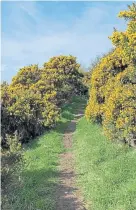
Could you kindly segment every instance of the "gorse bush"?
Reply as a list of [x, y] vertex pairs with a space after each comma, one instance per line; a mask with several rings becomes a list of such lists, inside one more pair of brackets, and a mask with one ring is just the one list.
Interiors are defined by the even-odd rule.
[[107, 55], [100, 59], [100, 61], [93, 70], [91, 80], [91, 84], [90, 97], [88, 105], [86, 109], [86, 115], [87, 119], [91, 119], [92, 121], [96, 121], [102, 123], [106, 134], [110, 139], [115, 139], [123, 141], [131, 145], [134, 145], [136, 140], [136, 4], [134, 3], [130, 6], [128, 6], [128, 10], [120, 12], [119, 15], [120, 18], [125, 18], [128, 22], [127, 28], [125, 32], [119, 32], [115, 29], [111, 37], [110, 38], [115, 47], [115, 49]]
[[[89, 93], [89, 91], [89, 90], [91, 87], [91, 79], [93, 71], [100, 61], [100, 59], [104, 57], [109, 54], [109, 53], [113, 51], [113, 49], [111, 49], [108, 53], [100, 55], [101, 56], [96, 56], [96, 57], [92, 62], [89, 68], [88, 67], [88, 71], [86, 71], [83, 69], [81, 69], [81, 73], [82, 72], [84, 76], [82, 80], [82, 81], [85, 86], [86, 88], [87, 86], [87, 88], [86, 92]], [[89, 96], [89, 95], [88, 93], [88, 98]]]
[[80, 66], [76, 61], [76, 57], [70, 56], [57, 56], [59, 57], [54, 57], [49, 60], [49, 62], [45, 63], [44, 64], [44, 69], [46, 69], [46, 71], [44, 71], [43, 78], [44, 82], [46, 77], [47, 82], [49, 85], [49, 87], [52, 86], [52, 89], [56, 91], [57, 95], [57, 102], [60, 103], [61, 103], [73, 93], [76, 94], [83, 93], [86, 88], [83, 84], [81, 79], [82, 79], [84, 75], [80, 72], [79, 71]]
[[49, 128], [54, 127], [56, 123], [59, 119], [59, 114], [61, 110], [61, 104], [70, 97], [75, 94], [83, 93], [86, 87], [82, 84], [82, 80], [83, 74], [79, 73], [79, 69], [80, 65], [76, 62], [76, 58], [72, 56], [58, 56], [50, 59], [42, 68], [38, 68], [38, 65], [31, 65], [20, 69], [16, 76], [12, 80], [11, 84], [9, 85], [4, 82], [1, 86], [2, 92], [1, 114], [2, 118], [2, 146], [8, 146], [6, 134], [13, 135], [15, 131], [20, 142], [26, 142], [30, 139], [41, 134], [45, 128]]
[[9, 147], [9, 150], [10, 154], [14, 154], [19, 153], [17, 152], [21, 150], [21, 143], [19, 141], [18, 136], [15, 131], [15, 134], [11, 136], [7, 134], [6, 135], [6, 140]]

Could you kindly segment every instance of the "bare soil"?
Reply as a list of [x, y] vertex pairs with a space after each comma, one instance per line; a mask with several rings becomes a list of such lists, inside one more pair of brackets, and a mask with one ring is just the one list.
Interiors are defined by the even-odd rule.
[[71, 121], [65, 131], [63, 139], [65, 150], [65, 152], [60, 155], [60, 164], [59, 168], [60, 172], [60, 183], [57, 190], [57, 203], [56, 210], [86, 210], [85, 206], [80, 190], [77, 188], [76, 183], [76, 177], [79, 175], [75, 173], [74, 166], [74, 156], [72, 150], [72, 140], [73, 134], [76, 129], [76, 124], [79, 118], [80, 119], [83, 115], [83, 111], [81, 110], [77, 110], [77, 114], [75, 114], [75, 116], [74, 120]]

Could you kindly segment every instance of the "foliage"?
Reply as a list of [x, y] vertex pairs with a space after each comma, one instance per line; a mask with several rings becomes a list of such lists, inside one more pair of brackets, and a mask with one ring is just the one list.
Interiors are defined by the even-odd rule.
[[[62, 140], [65, 129], [66, 129], [71, 118], [74, 119], [74, 113], [86, 103], [86, 100], [78, 96], [71, 98], [71, 102], [66, 104], [62, 108], [61, 117], [55, 128], [36, 138], [33, 141], [23, 145], [22, 158], [17, 164], [15, 168], [13, 159], [10, 163], [8, 158], [8, 176], [5, 176], [5, 173], [2, 173], [2, 209], [18, 210], [35, 209], [48, 210], [52, 210], [56, 209], [57, 196], [56, 195], [56, 190], [59, 186], [59, 171], [58, 173], [59, 155], [64, 151]], [[7, 160], [5, 161], [2, 156], [2, 168], [7, 164]], [[65, 112], [67, 114], [65, 117]]]
[[76, 57], [70, 56], [58, 56], [50, 59], [42, 68], [38, 68], [38, 65], [33, 65], [27, 66], [19, 70], [16, 76], [12, 79], [12, 83], [9, 85], [5, 82], [1, 85], [2, 95], [1, 111], [2, 121], [2, 145], [8, 147], [7, 141], [6, 134], [12, 135], [16, 132], [20, 142], [28, 142], [32, 138], [41, 134], [44, 130], [55, 126], [60, 117], [61, 106], [65, 100], [69, 99], [72, 95], [77, 94], [83, 94], [85, 88], [82, 82], [83, 75], [78, 71], [80, 66], [76, 61]]
[[46, 72], [45, 70], [43, 79], [47, 78], [51, 85], [54, 84], [53, 87], [53, 88], [57, 93], [57, 98], [59, 103], [64, 99], [68, 98], [72, 94], [78, 94], [83, 93], [86, 88], [85, 87], [82, 82], [82, 79], [84, 75], [79, 70], [80, 66], [76, 61], [76, 57], [74, 57], [70, 55], [71, 56], [60, 56], [51, 58], [48, 63], [44, 63], [44, 69], [46, 69]]
[[87, 88], [88, 86], [88, 90], [90, 88], [90, 84], [91, 74], [90, 72], [84, 72], [83, 83]]
[[6, 134], [6, 139], [7, 143], [9, 146], [9, 152], [12, 154], [14, 154], [21, 150], [21, 142], [20, 144], [19, 139], [16, 133], [15, 134], [14, 136], [9, 136], [11, 135]]
[[136, 5], [132, 3], [132, 5], [128, 7], [128, 11], [124, 11], [119, 13], [119, 17], [123, 17], [129, 19], [128, 26], [125, 32], [119, 32], [115, 30], [110, 38], [115, 46], [115, 49], [107, 55], [103, 57], [94, 69], [92, 75], [91, 82], [90, 99], [88, 105], [86, 109], [86, 118], [102, 123], [104, 128], [105, 132], [109, 138], [114, 139], [118, 139], [126, 142], [131, 145], [134, 145], [136, 137], [136, 81], [136, 62], [135, 58], [136, 52]]
[[83, 69], [81, 69], [81, 73], [82, 72], [84, 76], [82, 80], [84, 85], [87, 87], [88, 93], [89, 91], [89, 90], [91, 87], [91, 81], [90, 83], [91, 79], [92, 76], [93, 72], [93, 71], [99, 62], [100, 62], [101, 58], [102, 58], [114, 50], [112, 49], [106, 54], [102, 54], [101, 56], [97, 56], [91, 63], [91, 64], [87, 70]]

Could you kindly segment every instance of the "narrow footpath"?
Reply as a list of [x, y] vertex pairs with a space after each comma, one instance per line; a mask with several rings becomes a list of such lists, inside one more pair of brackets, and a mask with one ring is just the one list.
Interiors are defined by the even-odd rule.
[[65, 131], [63, 139], [64, 144], [65, 152], [60, 155], [60, 163], [59, 167], [60, 175], [60, 180], [59, 185], [57, 191], [57, 205], [56, 210], [86, 210], [86, 208], [84, 206], [83, 198], [82, 198], [80, 190], [77, 188], [76, 183], [76, 178], [77, 174], [75, 173], [74, 166], [74, 156], [72, 150], [72, 140], [73, 134], [76, 129], [76, 124], [79, 119], [83, 116], [84, 111], [80, 109], [81, 110], [76, 110], [77, 113], [75, 113], [74, 118], [75, 119], [71, 121]]

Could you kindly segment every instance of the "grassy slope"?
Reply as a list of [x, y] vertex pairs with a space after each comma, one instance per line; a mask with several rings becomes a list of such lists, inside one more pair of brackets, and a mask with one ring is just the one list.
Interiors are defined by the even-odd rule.
[[126, 147], [122, 145], [115, 144], [108, 141], [103, 134], [101, 128], [97, 125], [92, 124], [87, 122], [83, 117], [78, 124], [77, 127], [74, 138], [74, 151], [76, 159], [76, 168], [79, 175], [78, 184], [83, 191], [84, 197], [87, 202], [88, 200], [89, 208], [87, 209], [94, 210], [136, 210], [136, 150]]
[[76, 109], [81, 104], [85, 102], [77, 97], [69, 104], [64, 105], [61, 119], [56, 128], [48, 132], [36, 139], [30, 142], [25, 146], [23, 154], [23, 160], [16, 167], [16, 172], [14, 171], [7, 185], [6, 196], [7, 194], [7, 202], [4, 197], [3, 209], [17, 210], [55, 210], [56, 201], [55, 200], [55, 193], [58, 182], [59, 172], [58, 174], [57, 166], [59, 163], [59, 155], [63, 150], [62, 138], [64, 131], [68, 124], [69, 120], [73, 119], [73, 115]]

